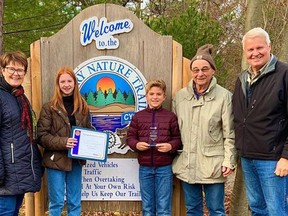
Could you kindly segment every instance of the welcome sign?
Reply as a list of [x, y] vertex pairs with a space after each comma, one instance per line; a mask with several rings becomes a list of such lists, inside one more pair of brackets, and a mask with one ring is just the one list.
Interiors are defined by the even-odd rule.
[[80, 43], [84, 46], [91, 43], [92, 41], [96, 41], [95, 42], [97, 49], [117, 49], [119, 46], [119, 41], [118, 39], [113, 37], [113, 35], [122, 33], [129, 32], [133, 29], [133, 24], [131, 20], [127, 19], [120, 20], [109, 22], [107, 22], [107, 18], [103, 17], [98, 21], [98, 17], [92, 17], [88, 19], [83, 21], [80, 26], [80, 30], [81, 34], [80, 39]]

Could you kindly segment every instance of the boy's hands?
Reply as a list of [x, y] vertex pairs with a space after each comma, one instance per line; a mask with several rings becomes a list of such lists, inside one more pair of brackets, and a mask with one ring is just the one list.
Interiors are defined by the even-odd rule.
[[[167, 143], [157, 143], [159, 144], [155, 144], [157, 145], [152, 147], [156, 147], [159, 152], [169, 152], [172, 148], [171, 144]], [[150, 144], [149, 144], [145, 142], [139, 142], [136, 144], [136, 148], [140, 151], [143, 151], [148, 149], [151, 148]]]
[[160, 143], [156, 144], [156, 147], [159, 152], [169, 152], [172, 148], [171, 144], [167, 143]]
[[150, 148], [150, 145], [148, 143], [144, 142], [139, 142], [136, 144], [136, 148], [141, 151], [142, 151], [146, 150]]

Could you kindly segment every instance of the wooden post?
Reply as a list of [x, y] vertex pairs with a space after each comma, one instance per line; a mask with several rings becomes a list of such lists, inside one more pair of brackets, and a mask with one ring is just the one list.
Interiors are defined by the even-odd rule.
[[173, 98], [178, 90], [182, 88], [183, 72], [183, 65], [182, 60], [183, 62], [182, 53], [182, 45], [175, 41], [173, 41], [173, 54], [172, 79], [172, 98]]
[[31, 216], [35, 215], [34, 208], [34, 193], [26, 193], [25, 196], [25, 215], [27, 216]]
[[192, 61], [186, 58], [183, 58], [183, 72], [182, 70], [183, 76], [183, 87], [186, 87], [189, 82], [191, 79], [192, 78], [190, 68], [190, 62]]
[[[26, 193], [24, 198], [25, 208], [25, 215], [33, 216], [34, 214], [34, 194], [32, 193]], [[28, 63], [28, 65], [27, 72], [24, 78], [24, 81], [22, 85], [24, 89], [25, 93], [25, 94], [31, 103], [31, 81], [30, 77], [31, 73], [30, 69], [30, 65]], [[28, 62], [29, 63], [30, 58], [29, 60], [28, 58]]]
[[[31, 62], [30, 60], [31, 81], [32, 85], [31, 86], [32, 91], [31, 92], [31, 103], [34, 111], [35, 111], [38, 120], [42, 105], [42, 91], [41, 70], [41, 63], [40, 52], [41, 54], [40, 40], [39, 40], [31, 44], [30, 48]], [[35, 212], [35, 216], [43, 216], [45, 212], [45, 199], [44, 201], [46, 188], [44, 178], [42, 180], [41, 187], [41, 191], [36, 193], [35, 192], [34, 206]]]
[[[175, 41], [173, 41], [173, 53], [172, 80], [172, 99], [173, 99], [178, 90], [182, 88], [182, 81], [183, 77], [182, 72], [182, 48], [181, 44], [180, 44]], [[181, 205], [180, 201], [181, 193], [180, 181], [174, 176], [173, 191], [172, 216], [180, 216], [181, 210]]]
[[0, 54], [2, 54], [3, 50], [3, 25], [4, 9], [4, 0], [0, 0]]

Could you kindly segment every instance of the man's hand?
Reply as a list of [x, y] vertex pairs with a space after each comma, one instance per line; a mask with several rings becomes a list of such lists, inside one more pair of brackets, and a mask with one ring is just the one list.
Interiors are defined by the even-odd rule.
[[280, 158], [280, 159], [277, 163], [275, 171], [274, 170], [275, 175], [282, 177], [287, 176], [288, 174], [288, 159], [282, 158]]
[[231, 169], [227, 167], [223, 166], [222, 167], [222, 171], [223, 177], [226, 177], [230, 175], [234, 170]]

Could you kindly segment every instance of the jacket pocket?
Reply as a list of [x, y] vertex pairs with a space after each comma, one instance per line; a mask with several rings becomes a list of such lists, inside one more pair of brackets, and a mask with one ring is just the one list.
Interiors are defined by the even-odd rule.
[[175, 157], [173, 161], [172, 166], [173, 173], [177, 175], [181, 175], [185, 174], [186, 170], [188, 169], [189, 161], [187, 152], [184, 152], [183, 150], [183, 152]]
[[210, 145], [212, 146], [204, 146], [202, 149], [203, 156], [204, 155], [208, 157], [219, 156], [224, 156], [224, 146], [222, 145], [212, 145], [214, 146]]
[[222, 174], [222, 163], [224, 158], [221, 156], [216, 156], [212, 157], [207, 157], [203, 158], [201, 167], [202, 173], [204, 179], [216, 179], [221, 178]]
[[212, 118], [209, 120], [208, 129], [209, 138], [211, 138], [209, 143], [211, 144], [215, 144], [219, 143], [219, 142], [222, 137], [222, 127], [221, 123], [220, 123], [214, 118]]
[[273, 147], [272, 151], [274, 152], [278, 152], [280, 154], [282, 150], [283, 149], [277, 149], [277, 145], [278, 147], [279, 145], [283, 140], [283, 133], [285, 130], [287, 126], [286, 119], [282, 119], [278, 122], [278, 126], [275, 136], [275, 142], [273, 143]]

